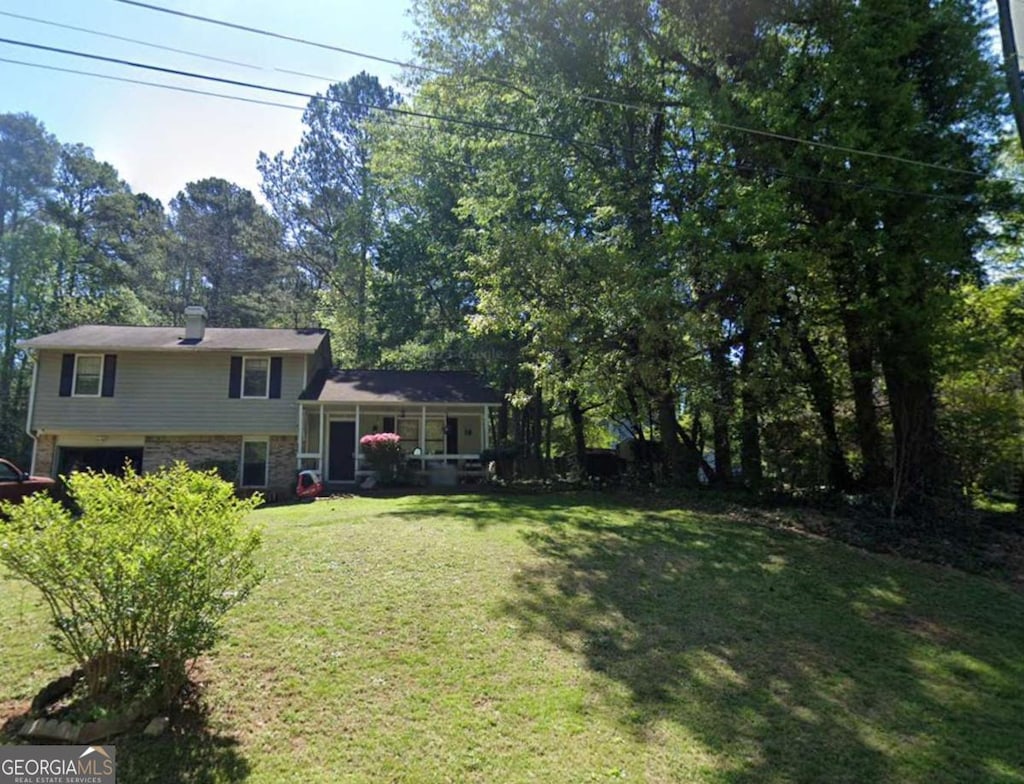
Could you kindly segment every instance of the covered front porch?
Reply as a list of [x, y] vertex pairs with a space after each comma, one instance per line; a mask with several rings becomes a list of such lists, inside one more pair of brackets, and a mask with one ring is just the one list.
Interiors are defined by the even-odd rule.
[[359, 486], [373, 474], [360, 447], [360, 439], [369, 434], [395, 432], [401, 437], [400, 445], [413, 475], [420, 484], [443, 486], [481, 482], [487, 473], [480, 456], [491, 444], [491, 407], [486, 404], [427, 404], [398, 406], [391, 404], [300, 403], [298, 470], [316, 469], [328, 484]]
[[351, 487], [360, 485], [373, 474], [359, 445], [360, 439], [368, 434], [392, 432], [400, 436], [400, 446], [415, 477], [425, 484], [444, 485], [483, 480], [486, 468], [480, 457], [492, 443], [491, 411], [501, 398], [471, 373], [432, 371], [352, 370], [333, 369], [316, 377], [300, 398], [298, 468], [318, 470], [326, 483]]

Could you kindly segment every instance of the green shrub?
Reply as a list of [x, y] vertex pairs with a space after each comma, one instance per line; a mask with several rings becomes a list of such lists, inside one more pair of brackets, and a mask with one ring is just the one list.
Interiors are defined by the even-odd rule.
[[16, 576], [39, 588], [50, 610], [53, 645], [84, 669], [91, 698], [122, 688], [128, 673], [146, 672], [146, 696], [170, 701], [187, 679], [187, 663], [213, 646], [222, 633], [221, 621], [228, 610], [245, 599], [261, 579], [255, 561], [261, 534], [246, 527], [245, 518], [260, 502], [260, 498], [238, 499], [231, 485], [212, 472], [195, 472], [180, 464], [142, 476], [128, 469], [124, 477], [88, 472], [71, 474], [66, 483], [80, 514], [74, 515], [51, 498], [38, 494], [5, 509], [11, 520], [0, 528], [0, 561]]
[[230, 483], [234, 484], [238, 482], [239, 463], [238, 459], [230, 460], [231, 459], [223, 460], [210, 459], [197, 462], [192, 465], [193, 470], [204, 472], [215, 469], [220, 477]]

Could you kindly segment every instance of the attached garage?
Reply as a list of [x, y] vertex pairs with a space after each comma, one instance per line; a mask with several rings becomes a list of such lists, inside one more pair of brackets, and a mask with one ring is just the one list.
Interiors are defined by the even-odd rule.
[[57, 464], [58, 468], [57, 473], [62, 476], [76, 470], [91, 470], [121, 475], [127, 461], [136, 472], [141, 472], [143, 463], [143, 447], [93, 447], [59, 446]]

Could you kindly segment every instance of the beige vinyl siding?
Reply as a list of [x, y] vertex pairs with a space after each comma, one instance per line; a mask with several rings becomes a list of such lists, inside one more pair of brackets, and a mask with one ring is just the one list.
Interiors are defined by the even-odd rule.
[[331, 361], [330, 344], [328, 340], [324, 340], [321, 344], [316, 353], [310, 356], [307, 365], [307, 373], [306, 384], [308, 385], [320, 370], [329, 370], [331, 367]]
[[482, 441], [481, 436], [482, 416], [459, 416], [458, 423], [459, 430], [458, 441], [459, 452], [463, 454], [480, 454]]
[[[282, 391], [280, 399], [230, 399], [228, 392], [231, 353], [195, 352], [184, 354], [169, 352], [117, 352], [117, 371], [114, 397], [108, 398], [59, 397], [61, 352], [41, 350], [32, 428], [46, 432], [76, 431], [163, 434], [294, 434], [297, 427], [298, 397], [303, 389], [304, 356], [296, 354], [284, 355], [282, 363]], [[272, 354], [245, 354], [249, 356], [276, 356]]]

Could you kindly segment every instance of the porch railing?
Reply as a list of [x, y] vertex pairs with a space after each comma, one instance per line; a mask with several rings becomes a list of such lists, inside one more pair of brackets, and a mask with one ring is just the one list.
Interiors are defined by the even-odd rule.
[[[486, 466], [482, 464], [479, 453], [461, 453], [453, 454], [407, 455], [407, 463], [416, 477], [429, 483], [431, 479], [443, 479], [438, 475], [442, 472], [451, 473], [456, 482], [480, 481], [486, 477]], [[357, 452], [356, 459], [355, 480], [357, 484], [366, 478], [374, 474], [373, 470], [365, 467], [365, 455]]]

